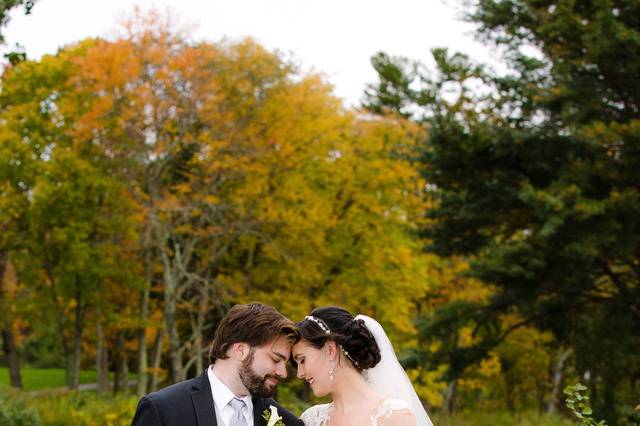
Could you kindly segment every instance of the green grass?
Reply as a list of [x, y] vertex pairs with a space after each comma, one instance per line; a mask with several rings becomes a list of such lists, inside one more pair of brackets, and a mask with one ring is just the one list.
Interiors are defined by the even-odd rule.
[[[21, 368], [21, 373], [23, 386], [25, 391], [29, 391], [49, 389], [65, 387], [65, 369], [60, 369]], [[97, 376], [95, 371], [80, 371], [79, 383], [93, 383], [97, 381]], [[0, 387], [5, 387], [9, 386], [9, 377], [8, 368], [0, 367]]]
[[463, 411], [447, 417], [438, 415], [432, 417], [433, 425], [442, 426], [542, 426], [571, 426], [576, 424], [559, 415], [554, 415], [540, 414], [536, 411], [532, 411], [512, 413], [503, 411], [490, 413], [469, 411]]

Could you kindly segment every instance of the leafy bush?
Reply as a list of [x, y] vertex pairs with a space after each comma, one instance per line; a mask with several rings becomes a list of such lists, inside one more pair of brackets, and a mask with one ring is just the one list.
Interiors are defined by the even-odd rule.
[[110, 394], [103, 396], [98, 395], [92, 392], [84, 392], [80, 393], [70, 393], [62, 395], [50, 396], [33, 399], [31, 403], [38, 411], [42, 419], [42, 423], [48, 426], [112, 426], [129, 425], [136, 409], [138, 398], [134, 396], [126, 396], [120, 395], [114, 396]]
[[22, 400], [14, 396], [1, 392], [0, 393], [0, 426], [39, 426], [42, 424], [37, 412], [32, 408], [26, 406]]
[[563, 391], [566, 396], [567, 396], [565, 400], [566, 405], [571, 411], [580, 421], [579, 426], [607, 426], [604, 421], [597, 422], [592, 416], [593, 412], [589, 403], [589, 397], [582, 393], [588, 388], [580, 383], [576, 383], [578, 384], [566, 386]]

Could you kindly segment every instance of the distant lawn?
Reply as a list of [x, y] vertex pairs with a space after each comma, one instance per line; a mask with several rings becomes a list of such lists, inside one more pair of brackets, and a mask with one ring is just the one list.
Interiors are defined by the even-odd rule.
[[534, 411], [528, 411], [513, 413], [501, 411], [490, 413], [465, 410], [452, 416], [435, 415], [431, 418], [434, 424], [440, 426], [542, 426], [570, 426], [575, 425], [575, 423], [560, 415], [541, 414]]
[[[65, 387], [65, 369], [59, 369], [21, 368], [21, 373], [24, 390], [28, 391], [49, 389]], [[95, 371], [80, 371], [79, 383], [93, 383], [97, 381], [97, 376]], [[0, 367], [0, 387], [4, 387], [9, 386], [9, 378], [8, 369], [4, 367]]]

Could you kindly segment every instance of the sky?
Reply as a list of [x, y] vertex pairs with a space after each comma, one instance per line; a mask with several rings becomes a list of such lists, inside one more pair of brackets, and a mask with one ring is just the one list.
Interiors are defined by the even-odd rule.
[[296, 61], [304, 72], [321, 72], [334, 87], [336, 95], [343, 99], [346, 106], [357, 106], [367, 83], [376, 82], [376, 74], [370, 64], [370, 57], [380, 51], [419, 60], [431, 65], [430, 50], [435, 47], [446, 47], [453, 51], [460, 51], [482, 62], [498, 62], [496, 54], [473, 39], [473, 25], [460, 20], [462, 0], [181, 0], [38, 0], [31, 14], [26, 17], [22, 10], [11, 14], [11, 20], [4, 30], [7, 45], [0, 48], [2, 54], [18, 42], [25, 47], [28, 58], [37, 60], [44, 54], [55, 53], [59, 47], [89, 37], [111, 37], [124, 17], [131, 14], [135, 4], [145, 9], [152, 7], [162, 10], [167, 9], [177, 21], [191, 30], [196, 40], [220, 41], [224, 38], [234, 40], [250, 36], [270, 50], [279, 50]]

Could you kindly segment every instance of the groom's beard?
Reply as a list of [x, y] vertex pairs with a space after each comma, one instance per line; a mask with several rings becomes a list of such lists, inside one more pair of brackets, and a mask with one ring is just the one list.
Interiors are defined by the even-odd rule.
[[268, 379], [273, 379], [279, 381], [279, 376], [268, 374], [264, 376], [259, 376], [253, 369], [252, 367], [254, 356], [253, 348], [249, 355], [242, 363], [239, 372], [239, 376], [243, 384], [253, 397], [262, 398], [274, 397], [277, 385], [270, 386], [267, 382]]

